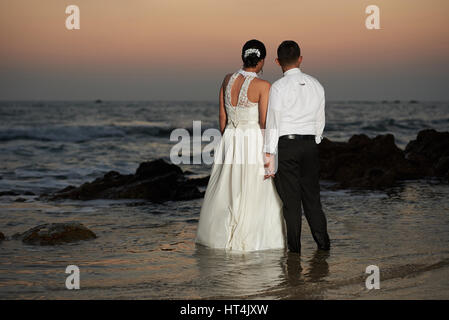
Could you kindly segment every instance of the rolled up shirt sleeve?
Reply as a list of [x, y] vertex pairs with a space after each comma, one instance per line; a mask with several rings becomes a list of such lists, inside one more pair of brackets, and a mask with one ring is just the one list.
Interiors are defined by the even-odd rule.
[[273, 85], [270, 89], [269, 101], [268, 106], [266, 124], [265, 132], [264, 137], [264, 147], [263, 149], [265, 153], [275, 154], [277, 152], [277, 148], [279, 136], [279, 132], [281, 116], [282, 96], [279, 89]]
[[317, 144], [319, 144], [323, 138], [323, 133], [325, 125], [325, 97], [323, 94], [322, 100], [321, 100], [317, 114], [316, 124], [315, 131], [315, 140]]

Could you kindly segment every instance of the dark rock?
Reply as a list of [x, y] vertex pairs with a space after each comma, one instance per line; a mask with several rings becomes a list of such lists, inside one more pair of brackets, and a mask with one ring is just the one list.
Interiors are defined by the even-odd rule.
[[123, 175], [115, 171], [111, 171], [105, 174], [102, 178], [98, 178], [91, 182], [87, 182], [78, 187], [68, 187], [56, 192], [49, 196], [50, 200], [65, 199], [76, 199], [80, 200], [101, 199], [145, 199], [156, 202], [162, 202], [170, 200], [185, 200], [199, 198], [203, 196], [194, 183], [186, 179], [182, 171], [178, 166], [168, 163], [161, 159], [141, 163], [134, 174]]
[[198, 178], [194, 178], [187, 180], [191, 183], [196, 186], [201, 187], [207, 186], [208, 182], [209, 182], [210, 176], [204, 176], [206, 177]]
[[433, 129], [427, 129], [419, 132], [416, 140], [411, 141], [406, 147], [405, 150], [406, 159], [417, 166], [429, 176], [443, 177], [448, 175], [449, 167], [448, 156], [449, 158], [449, 132], [438, 132]]
[[388, 187], [395, 185], [397, 180], [408, 179], [415, 179], [424, 176], [421, 168], [415, 166], [405, 159], [404, 152], [396, 146], [393, 135], [389, 134], [385, 135], [380, 135], [374, 138], [370, 138], [364, 134], [352, 136], [348, 142], [335, 142], [325, 139], [319, 144], [320, 162], [321, 169], [320, 174], [321, 178], [338, 182], [336, 188], [371, 188], [376, 189]]
[[0, 233], [0, 241], [2, 241], [6, 239], [3, 233], [1, 231]]
[[22, 236], [22, 234], [20, 233], [16, 233], [12, 235], [11, 238], [11, 239], [16, 240], [21, 240]]
[[32, 192], [28, 191], [18, 191], [11, 190], [7, 191], [4, 191], [0, 192], [0, 196], [10, 196], [27, 195], [36, 195]]
[[21, 239], [23, 243], [34, 245], [54, 245], [86, 240], [95, 239], [96, 237], [95, 233], [90, 230], [80, 223], [53, 223], [49, 224], [45, 224], [34, 227], [21, 234], [15, 234], [12, 239]]
[[173, 164], [169, 164], [162, 159], [158, 159], [150, 162], [144, 162], [140, 164], [135, 174], [137, 178], [141, 180], [145, 179], [152, 178], [158, 175], [172, 174], [183, 175], [182, 170], [177, 166]]
[[20, 198], [17, 198], [13, 201], [16, 202], [24, 202], [27, 200], [24, 198], [18, 197]]
[[434, 166], [436, 175], [439, 176], [445, 176], [447, 177], [449, 173], [449, 156], [444, 156], [440, 158], [439, 159]]
[[4, 191], [0, 192], [0, 196], [16, 196], [20, 194], [14, 191], [10, 190], [11, 191]]
[[70, 191], [76, 189], [76, 187], [71, 185], [70, 185], [66, 187], [56, 192], [61, 193], [62, 193]]

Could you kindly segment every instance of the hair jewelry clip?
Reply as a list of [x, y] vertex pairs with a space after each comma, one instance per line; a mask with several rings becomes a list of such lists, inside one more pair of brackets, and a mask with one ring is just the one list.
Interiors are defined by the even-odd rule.
[[254, 53], [256, 53], [257, 57], [260, 57], [260, 52], [259, 50], [254, 48], [250, 48], [250, 49], [245, 50], [244, 55], [245, 58], [251, 54]]

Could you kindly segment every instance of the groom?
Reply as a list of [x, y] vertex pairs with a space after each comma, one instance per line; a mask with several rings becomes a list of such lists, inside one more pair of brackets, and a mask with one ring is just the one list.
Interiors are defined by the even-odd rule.
[[[314, 239], [320, 250], [330, 250], [330, 242], [327, 230], [327, 224], [325, 215], [322, 209], [320, 198], [318, 145], [321, 141], [325, 123], [325, 102], [324, 89], [316, 79], [302, 72], [299, 68], [302, 58], [298, 44], [293, 41], [283, 41], [278, 48], [276, 63], [281, 66], [284, 76], [271, 86], [267, 116], [264, 149], [266, 160], [267, 173], [266, 178], [273, 177], [276, 188], [283, 203], [283, 214], [286, 222], [288, 246], [290, 251], [299, 253], [301, 248], [300, 239], [302, 215], [302, 207]], [[274, 172], [276, 152], [278, 156], [278, 170]]]

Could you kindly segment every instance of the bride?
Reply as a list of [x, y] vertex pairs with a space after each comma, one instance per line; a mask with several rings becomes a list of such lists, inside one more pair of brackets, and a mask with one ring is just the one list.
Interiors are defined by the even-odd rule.
[[197, 233], [196, 242], [209, 247], [241, 251], [252, 251], [285, 247], [284, 224], [282, 213], [282, 203], [277, 193], [272, 179], [264, 179], [263, 138], [262, 130], [265, 126], [270, 86], [269, 82], [259, 79], [257, 74], [262, 70], [267, 51], [263, 43], [257, 40], [249, 40], [243, 47], [242, 52], [243, 68], [236, 72], [225, 77], [220, 90], [219, 102], [219, 121], [222, 138], [215, 151], [214, 162], [201, 211]]

